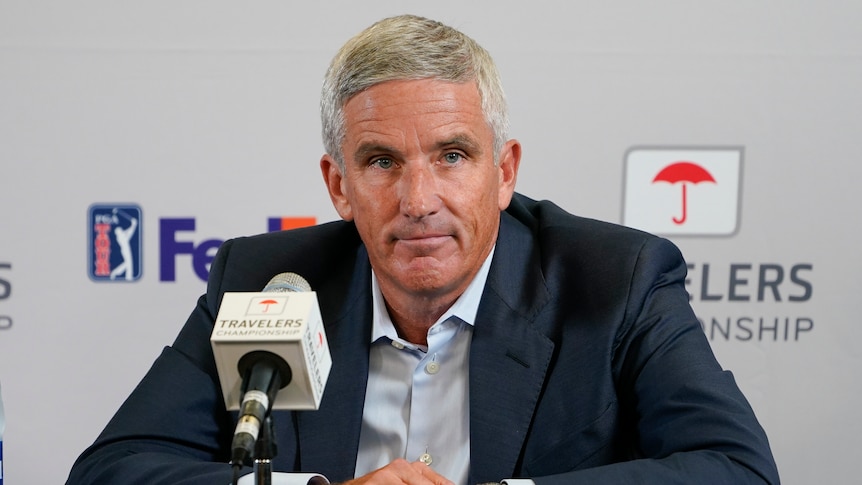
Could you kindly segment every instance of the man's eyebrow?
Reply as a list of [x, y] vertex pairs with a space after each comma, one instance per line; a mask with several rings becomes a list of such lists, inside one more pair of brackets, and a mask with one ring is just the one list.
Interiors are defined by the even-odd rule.
[[[436, 151], [448, 148], [459, 148], [474, 156], [482, 153], [482, 146], [472, 137], [465, 134], [458, 134], [449, 138], [437, 142], [433, 145], [432, 149]], [[360, 162], [364, 161], [373, 156], [388, 154], [396, 158], [401, 158], [401, 152], [394, 147], [385, 144], [373, 142], [360, 144], [353, 153], [353, 160]]]
[[378, 143], [364, 143], [359, 145], [353, 154], [353, 159], [356, 161], [363, 161], [372, 156], [384, 154], [390, 154], [397, 157], [399, 155], [399, 151], [393, 147]]
[[435, 143], [434, 148], [436, 150], [452, 147], [460, 148], [471, 154], [478, 155], [482, 153], [482, 147], [474, 138], [464, 134], [458, 134], [448, 139]]

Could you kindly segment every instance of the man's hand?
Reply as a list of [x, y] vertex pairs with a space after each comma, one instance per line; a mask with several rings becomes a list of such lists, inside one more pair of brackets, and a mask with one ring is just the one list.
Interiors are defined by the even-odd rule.
[[397, 459], [389, 464], [368, 474], [345, 483], [341, 485], [392, 485], [399, 484], [422, 485], [454, 485], [454, 483], [436, 472], [429, 466], [424, 463], [417, 461], [412, 463], [402, 459]]

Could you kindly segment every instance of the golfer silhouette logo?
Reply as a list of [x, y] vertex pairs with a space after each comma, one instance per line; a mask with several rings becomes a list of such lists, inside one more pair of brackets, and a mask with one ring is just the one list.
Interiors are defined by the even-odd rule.
[[140, 279], [142, 270], [141, 208], [135, 205], [92, 205], [89, 210], [90, 240], [89, 248], [90, 264], [90, 278], [95, 281], [134, 281]]
[[125, 213], [124, 211], [114, 208], [112, 213], [122, 215], [129, 222], [129, 226], [124, 228], [118, 223], [114, 228], [115, 241], [120, 250], [122, 262], [113, 269], [110, 274], [110, 279], [115, 279], [123, 274], [126, 280], [130, 281], [134, 279], [135, 272], [134, 260], [131, 245], [131, 241], [138, 227], [138, 219]]

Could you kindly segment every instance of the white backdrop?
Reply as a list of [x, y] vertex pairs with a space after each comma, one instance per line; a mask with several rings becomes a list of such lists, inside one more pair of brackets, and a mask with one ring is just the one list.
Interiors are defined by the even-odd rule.
[[[315, 4], [265, 0], [251, 2], [151, 0], [147, 2], [0, 0], [0, 372], [7, 419], [4, 453], [7, 484], [62, 483], [77, 455], [93, 440], [160, 351], [172, 341], [204, 288], [187, 253], [171, 257], [159, 227], [176, 219], [194, 219], [195, 229], [172, 233], [175, 240], [197, 246], [211, 240], [266, 231], [268, 218], [310, 216], [322, 222], [335, 218], [316, 166], [322, 151], [317, 110], [320, 82], [330, 58], [345, 40], [380, 17], [409, 12], [436, 18], [465, 31], [491, 51], [501, 68], [511, 108], [512, 134], [525, 146], [518, 190], [535, 198], [547, 198], [580, 215], [647, 226], [624, 207], [626, 199], [674, 214], [683, 183], [653, 183], [639, 153], [673, 149], [675, 158], [731, 149], [731, 167], [712, 165], [714, 173], [736, 173], [736, 186], [722, 180], [688, 185], [688, 217], [703, 224], [713, 211], [735, 219], [730, 233], [691, 235], [683, 228], [671, 235], [691, 264], [689, 292], [721, 363], [733, 371], [769, 434], [784, 484], [853, 483], [862, 403], [862, 328], [853, 316], [862, 288], [858, 253], [861, 166], [856, 157], [862, 128], [862, 2], [777, 0], [715, 2], [653, 1], [461, 2], [346, 1]], [[93, 281], [90, 206], [140, 207], [141, 275], [133, 282]], [[160, 260], [176, 270], [169, 282]], [[709, 157], [693, 160], [710, 169]]]

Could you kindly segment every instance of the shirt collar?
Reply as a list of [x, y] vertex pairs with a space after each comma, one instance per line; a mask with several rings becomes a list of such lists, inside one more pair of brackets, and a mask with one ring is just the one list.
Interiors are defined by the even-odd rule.
[[[434, 323], [436, 325], [449, 319], [455, 317], [470, 325], [474, 325], [479, 305], [484, 289], [495, 249], [494, 246], [467, 288], [448, 310]], [[372, 268], [372, 276], [371, 280], [373, 301], [373, 315], [371, 343], [385, 336], [393, 340], [397, 340], [397, 333], [386, 308], [376, 275]]]

